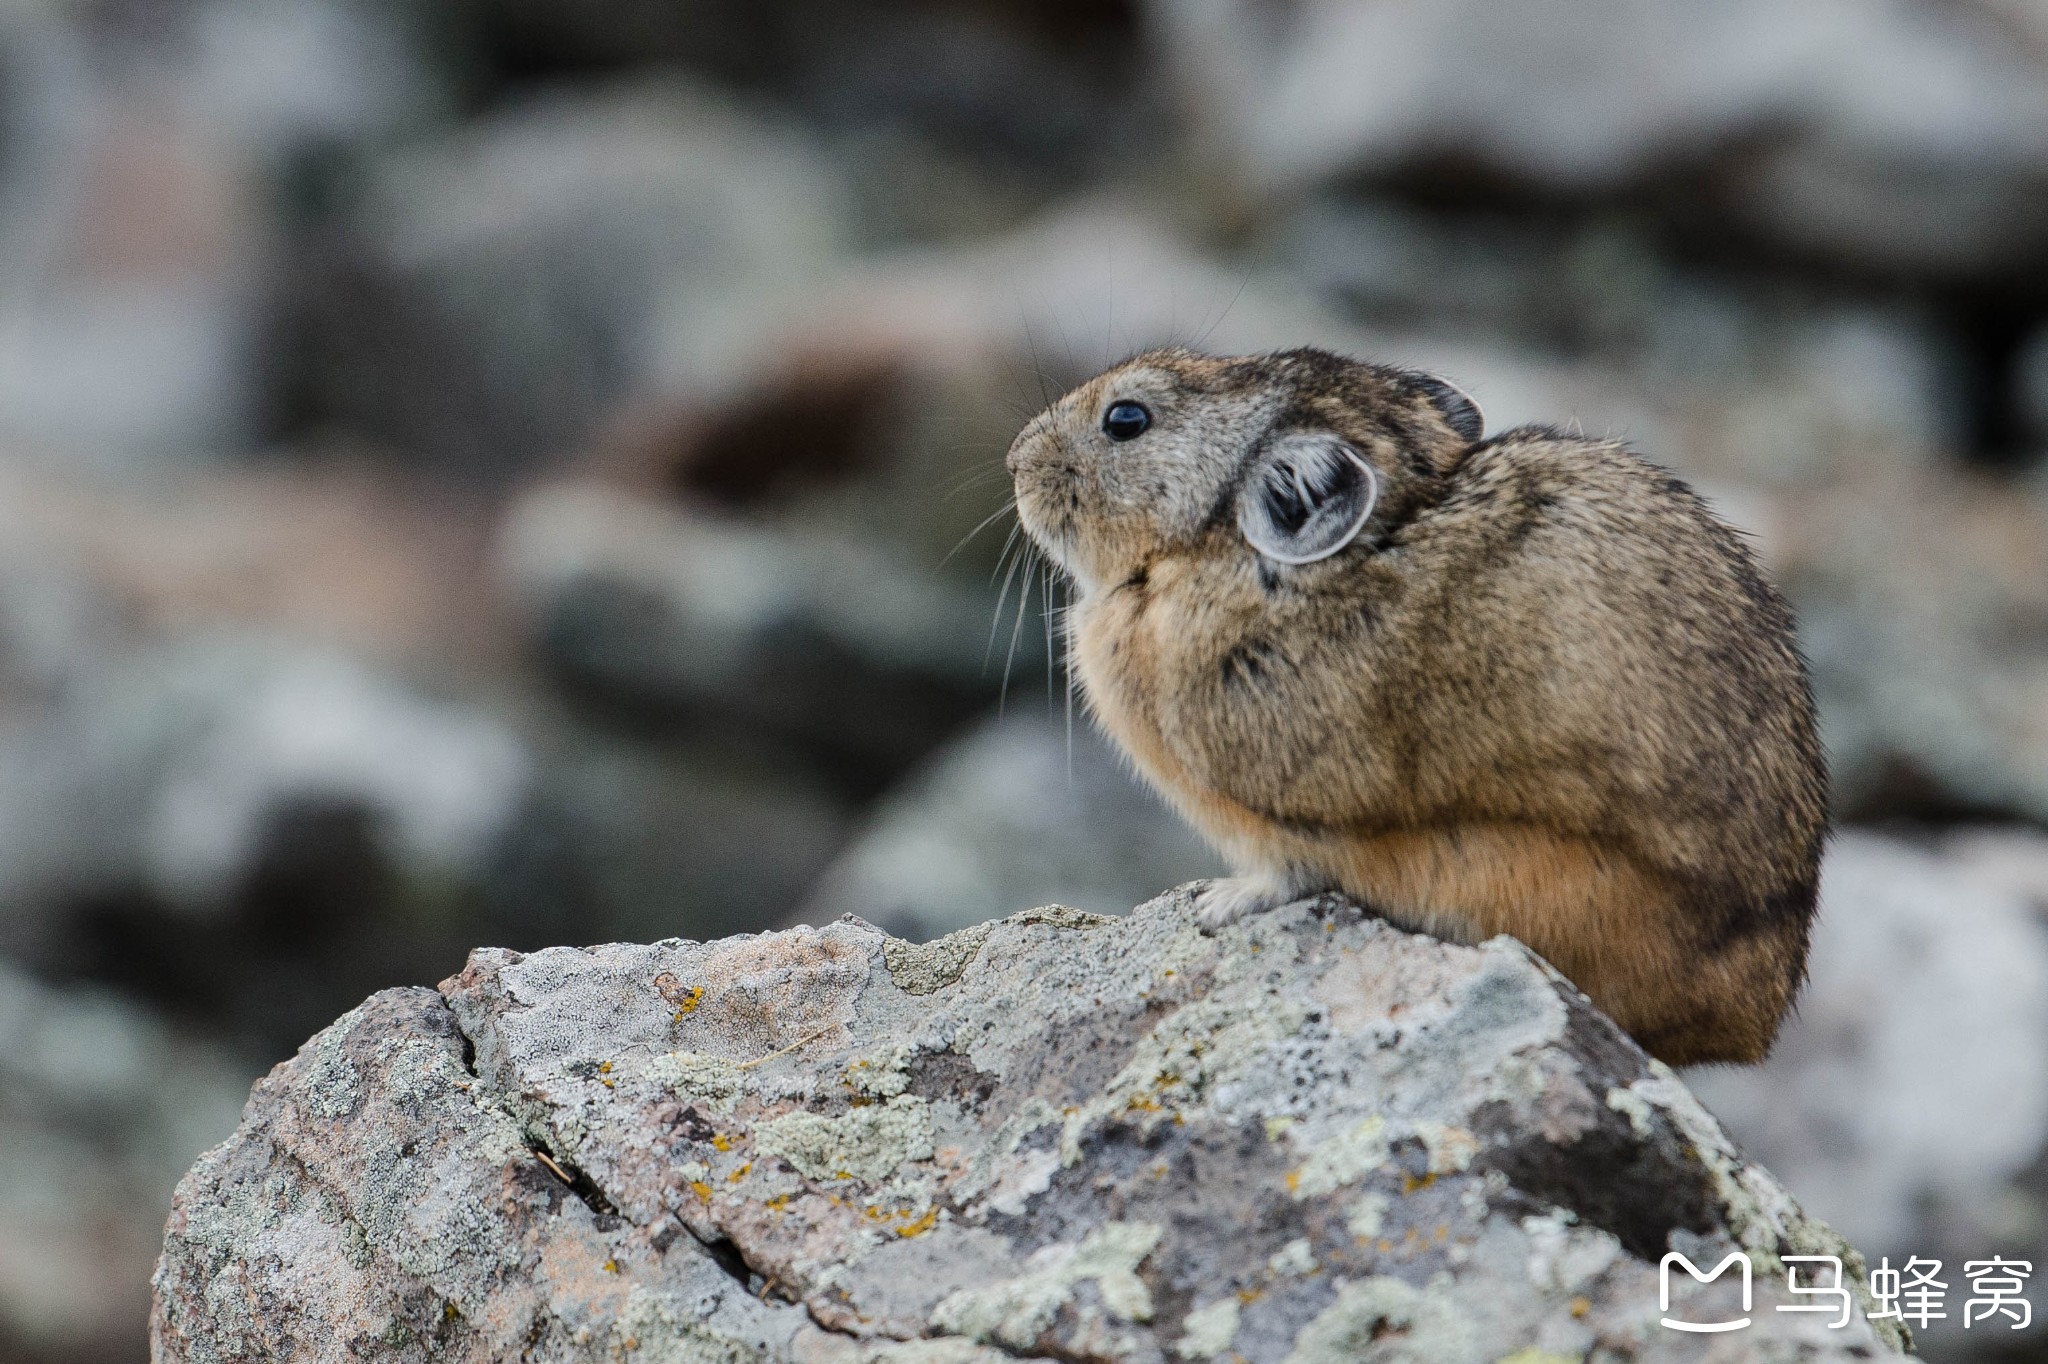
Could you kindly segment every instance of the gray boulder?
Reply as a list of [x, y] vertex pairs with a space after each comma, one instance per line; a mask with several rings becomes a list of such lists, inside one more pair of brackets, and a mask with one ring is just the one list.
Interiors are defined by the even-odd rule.
[[[152, 1337], [158, 1361], [288, 1358], [938, 1361], [1163, 1359], [1517, 1361], [1577, 1359], [1594, 1350], [1635, 1359], [1845, 1359], [1895, 1355], [1902, 1342], [1865, 1321], [1787, 1312], [1784, 1256], [1834, 1255], [1860, 1291], [1862, 1260], [1732, 1147], [1708, 1112], [1542, 963], [1507, 938], [1468, 948], [1401, 933], [1336, 900], [1306, 903], [1203, 937], [1177, 892], [1114, 920], [1051, 907], [913, 946], [857, 920], [715, 942], [479, 953], [442, 988], [384, 991], [322, 1033], [257, 1087], [236, 1136], [204, 1157], [179, 1188], [156, 1279]], [[1756, 1271], [1750, 1326], [1718, 1337], [1665, 1330], [1661, 1316], [1722, 1321], [1738, 1313], [1734, 1282], [1679, 1280], [1660, 1309], [1658, 1261], [1674, 1249], [1704, 1267], [1744, 1250]]]
[[1250, 0], [1149, 7], [1171, 68], [1212, 154], [1234, 155], [1246, 178], [1269, 187], [1448, 171], [1570, 196], [1598, 197], [1660, 191], [1675, 178], [1704, 188], [1673, 215], [1707, 213], [1778, 241], [1861, 266], [1965, 275], [2026, 266], [2048, 230], [2041, 187], [2048, 178], [2048, 96], [2038, 47], [2019, 40], [1985, 5], [1923, 7], [1838, 0], [1528, 4], [1502, 0], [1406, 0], [1365, 6], [1318, 0], [1295, 7], [1284, 25]]

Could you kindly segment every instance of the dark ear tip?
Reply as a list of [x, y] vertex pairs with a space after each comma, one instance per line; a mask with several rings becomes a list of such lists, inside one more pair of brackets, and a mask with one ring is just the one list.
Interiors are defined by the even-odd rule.
[[1484, 417], [1479, 407], [1468, 395], [1447, 381], [1433, 375], [1417, 374], [1415, 378], [1417, 388], [1425, 394], [1455, 432], [1468, 441], [1480, 441], [1484, 432]]

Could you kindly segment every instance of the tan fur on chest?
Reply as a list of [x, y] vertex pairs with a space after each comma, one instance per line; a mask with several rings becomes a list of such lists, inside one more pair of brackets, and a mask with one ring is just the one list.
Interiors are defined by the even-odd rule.
[[1229, 798], [1192, 770], [1163, 728], [1159, 701], [1172, 693], [1191, 638], [1214, 637], [1214, 621], [1187, 632], [1186, 583], [1177, 566], [1154, 564], [1144, 589], [1127, 586], [1079, 609], [1073, 624], [1075, 661], [1096, 720], [1127, 752], [1143, 775], [1243, 871], [1279, 867], [1298, 868], [1309, 882], [1333, 884], [1401, 926], [1468, 943], [1507, 933], [1534, 948], [1661, 1056], [1674, 1062], [1765, 1053], [1795, 984], [1783, 969], [1784, 944], [1769, 939], [1714, 956], [1700, 951], [1683, 909], [1683, 887], [1615, 845], [1529, 823], [1464, 821], [1404, 828], [1304, 829], [1290, 826]]

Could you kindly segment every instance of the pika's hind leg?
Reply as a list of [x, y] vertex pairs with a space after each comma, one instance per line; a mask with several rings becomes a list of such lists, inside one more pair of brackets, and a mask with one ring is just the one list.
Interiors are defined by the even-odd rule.
[[1283, 873], [1263, 871], [1246, 875], [1211, 880], [1195, 892], [1194, 906], [1197, 925], [1206, 933], [1213, 933], [1250, 914], [1268, 911], [1318, 893], [1328, 887], [1308, 885], [1299, 877]]

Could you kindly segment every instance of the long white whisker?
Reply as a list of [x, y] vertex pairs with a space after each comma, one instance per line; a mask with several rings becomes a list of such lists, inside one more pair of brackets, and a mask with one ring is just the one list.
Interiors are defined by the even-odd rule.
[[1052, 588], [1053, 567], [1048, 561], [1041, 565], [1040, 575], [1041, 593], [1041, 612], [1044, 630], [1047, 706], [1050, 711], [1054, 696], [1054, 622], [1056, 613], [1053, 601]]
[[1067, 774], [1070, 787], [1073, 782], [1073, 719], [1075, 684], [1072, 658], [1071, 611], [1071, 588], [1069, 584], [1066, 598], [1061, 610], [1061, 660], [1065, 675], [1065, 731]]
[[[1006, 704], [1008, 683], [1014, 662], [1015, 653], [1022, 636], [1031, 586], [1031, 573], [1028, 568], [1021, 580], [1022, 584], [1012, 637], [1006, 657], [999, 694], [998, 715], [1003, 715]], [[1027, 543], [1027, 561], [1035, 557], [1035, 547]]]
[[998, 556], [997, 562], [990, 575], [990, 583], [994, 582], [997, 576], [1003, 572], [1004, 566], [1018, 540], [1021, 533], [1021, 521], [1013, 525]]
[[1017, 577], [1018, 568], [1024, 561], [1024, 555], [1011, 556], [1010, 549], [1007, 544], [1003, 556], [1009, 560], [1009, 568], [1004, 574], [995, 609], [982, 667], [984, 673], [992, 660], [994, 643], [1000, 626], [1000, 621], [1013, 580]]
[[1013, 495], [1000, 507], [985, 518], [964, 536], [960, 540], [941, 560], [941, 568], [960, 552], [973, 539], [1002, 516], [1014, 509], [1016, 500]]

